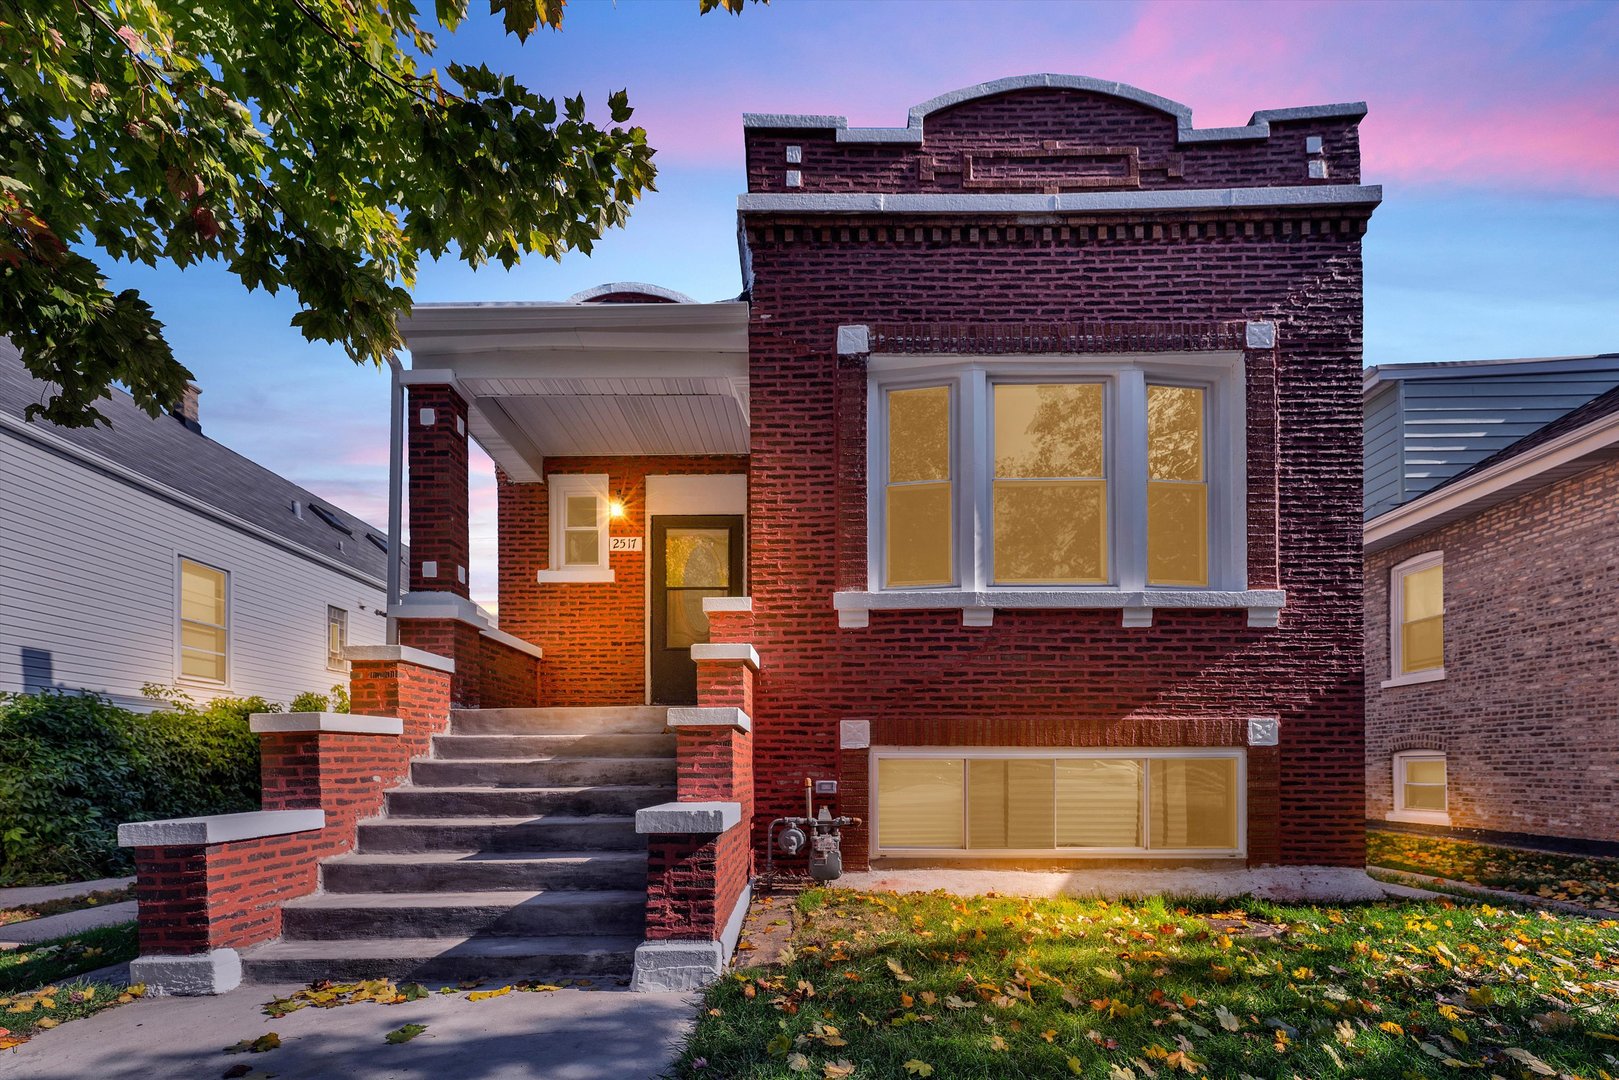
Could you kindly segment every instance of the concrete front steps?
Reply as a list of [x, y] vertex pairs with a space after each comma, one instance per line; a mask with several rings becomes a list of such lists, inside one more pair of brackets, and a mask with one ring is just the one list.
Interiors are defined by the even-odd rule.
[[244, 977], [253, 982], [284, 982], [385, 977], [434, 980], [497, 979], [627, 978], [645, 927], [646, 841], [634, 831], [634, 812], [675, 798], [674, 735], [666, 733], [664, 708], [456, 710], [447, 733], [435, 737], [431, 756], [413, 761], [410, 782], [387, 792], [383, 816], [360, 823], [355, 852], [328, 860], [322, 866], [322, 892], [284, 905], [282, 938], [243, 954]]

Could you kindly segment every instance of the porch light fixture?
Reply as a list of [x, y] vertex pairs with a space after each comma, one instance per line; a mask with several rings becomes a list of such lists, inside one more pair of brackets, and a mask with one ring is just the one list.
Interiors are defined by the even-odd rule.
[[615, 497], [609, 500], [608, 512], [611, 519], [618, 520], [625, 518], [627, 513], [624, 501], [621, 498]]

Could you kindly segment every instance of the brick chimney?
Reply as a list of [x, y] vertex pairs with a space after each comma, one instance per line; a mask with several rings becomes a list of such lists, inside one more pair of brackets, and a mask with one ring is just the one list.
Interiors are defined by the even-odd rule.
[[170, 410], [172, 416], [194, 432], [201, 433], [199, 414], [199, 405], [200, 389], [196, 384], [188, 382], [182, 392], [180, 399]]

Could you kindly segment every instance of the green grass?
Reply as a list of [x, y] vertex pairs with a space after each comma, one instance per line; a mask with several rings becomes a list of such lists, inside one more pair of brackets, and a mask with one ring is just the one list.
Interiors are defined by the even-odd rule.
[[1421, 835], [1368, 830], [1368, 864], [1569, 902], [1619, 913], [1619, 859], [1574, 856], [1522, 850]]
[[38, 1031], [133, 1000], [144, 992], [144, 988], [91, 982], [75, 977], [107, 965], [129, 961], [137, 955], [136, 925], [132, 922], [93, 930], [0, 953], [0, 1051], [25, 1041]]
[[857, 893], [833, 890], [807, 892], [797, 907], [791, 951], [782, 966], [738, 972], [710, 989], [698, 1025], [672, 1071], [677, 1077], [1099, 1077], [1353, 1077], [1531, 1076], [1538, 1067], [1589, 1078], [1619, 1067], [1619, 943], [1619, 924], [1445, 901], [1336, 907], [1245, 905], [1246, 918], [1283, 927], [1273, 938], [1249, 936], [1213, 915], [1153, 900], [1136, 903]]
[[100, 891], [55, 899], [15, 908], [0, 909], [0, 927], [17, 923], [134, 899], [134, 891], [131, 885], [121, 889]]

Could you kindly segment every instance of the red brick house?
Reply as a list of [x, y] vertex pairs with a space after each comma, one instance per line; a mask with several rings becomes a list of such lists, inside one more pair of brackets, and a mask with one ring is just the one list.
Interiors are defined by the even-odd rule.
[[[668, 793], [648, 785], [588, 813], [634, 812], [648, 855], [639, 983], [664, 986], [714, 971], [728, 951], [771, 820], [814, 804], [865, 822], [843, 836], [846, 866], [905, 861], [1362, 866], [1364, 805], [1360, 529], [1361, 239], [1381, 189], [1359, 183], [1358, 103], [1260, 112], [1245, 127], [1195, 129], [1187, 107], [1116, 82], [1039, 74], [969, 87], [913, 108], [906, 127], [858, 129], [833, 116], [749, 115], [738, 235], [745, 291], [737, 300], [703, 304], [655, 287], [619, 283], [554, 303], [419, 305], [406, 330], [413, 365], [404, 375], [411, 563], [408, 590], [395, 610], [402, 663], [425, 652], [452, 662], [453, 721], [439, 748], [473, 755], [455, 739], [570, 738], [598, 753], [613, 739], [674, 739], [676, 763]], [[499, 629], [468, 600], [467, 439], [484, 447], [499, 467]], [[464, 805], [497, 806], [486, 794], [407, 795], [389, 793], [390, 824]], [[538, 835], [541, 803], [508, 797], [501, 827]]]
[[[1599, 356], [1378, 367], [1367, 374], [1368, 519], [1365, 524], [1367, 743], [1367, 818], [1378, 826], [1587, 853], [1618, 854], [1619, 707], [1613, 684], [1619, 629], [1619, 387], [1619, 353]], [[1374, 487], [1373, 476], [1393, 473], [1440, 475], [1440, 480], [1392, 506], [1376, 504], [1371, 492], [1391, 489], [1401, 478]], [[1402, 464], [1381, 461], [1373, 431], [1386, 426], [1394, 443], [1416, 432]], [[1526, 412], [1540, 424], [1504, 446], [1490, 444]], [[1442, 414], [1450, 427], [1442, 438], [1420, 439], [1427, 417]]]

